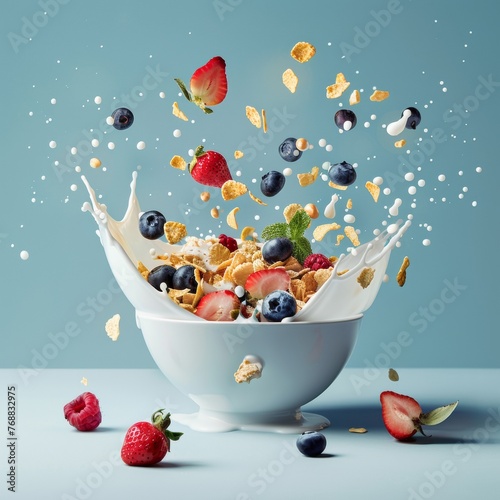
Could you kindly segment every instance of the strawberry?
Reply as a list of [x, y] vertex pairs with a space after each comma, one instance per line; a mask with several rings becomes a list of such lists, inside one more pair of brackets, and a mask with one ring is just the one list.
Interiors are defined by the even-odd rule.
[[204, 319], [211, 321], [231, 321], [235, 319], [238, 314], [240, 306], [240, 301], [235, 293], [230, 290], [218, 290], [204, 295], [198, 304], [195, 314]]
[[249, 275], [245, 283], [245, 288], [253, 298], [260, 299], [265, 297], [270, 293], [277, 290], [289, 290], [291, 278], [284, 268], [272, 268], [270, 269], [266, 269], [254, 272]]
[[236, 240], [235, 239], [224, 234], [220, 234], [219, 237], [219, 243], [223, 245], [227, 248], [228, 248], [230, 252], [232, 252], [238, 249], [238, 244]]
[[232, 180], [231, 174], [225, 159], [220, 153], [213, 151], [204, 151], [203, 146], [200, 146], [196, 149], [194, 157], [189, 166], [189, 170], [194, 180], [201, 184], [220, 188], [227, 180]]
[[152, 423], [146, 422], [137, 422], [129, 428], [125, 436], [121, 451], [121, 458], [127, 465], [134, 466], [143, 466], [154, 465], [162, 460], [170, 449], [170, 441], [177, 441], [182, 435], [182, 433], [169, 431], [168, 427], [170, 424], [170, 412], [165, 417], [162, 410], [158, 410], [151, 416]]
[[226, 64], [222, 57], [218, 56], [211, 59], [203, 66], [197, 69], [193, 74], [190, 81], [190, 93], [181, 79], [174, 79], [186, 98], [201, 108], [206, 113], [212, 113], [211, 109], [207, 107], [219, 104], [223, 101], [227, 93], [227, 79], [225, 71]]
[[95, 395], [89, 392], [85, 392], [64, 406], [64, 416], [73, 427], [80, 431], [91, 431], [95, 429], [100, 425], [102, 418], [98, 400]]
[[408, 396], [399, 394], [392, 391], [381, 392], [380, 399], [382, 406], [382, 415], [385, 426], [390, 434], [395, 438], [399, 440], [404, 440], [410, 438], [418, 431], [425, 435], [422, 429], [421, 425], [435, 425], [442, 422], [451, 414], [458, 404], [458, 402], [443, 406], [424, 414], [418, 402], [414, 399]]
[[319, 254], [310, 254], [304, 261], [303, 267], [311, 269], [315, 271], [319, 269], [327, 269], [332, 267], [332, 263], [325, 255], [317, 253]]

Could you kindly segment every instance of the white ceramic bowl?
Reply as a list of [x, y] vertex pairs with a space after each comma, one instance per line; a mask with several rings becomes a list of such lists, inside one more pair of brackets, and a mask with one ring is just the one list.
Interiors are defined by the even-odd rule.
[[[199, 405], [199, 412], [192, 414], [173, 414], [173, 419], [201, 431], [258, 430], [301, 433], [305, 430], [317, 430], [329, 426], [329, 421], [322, 416], [301, 412], [300, 407], [314, 399], [330, 386], [346, 364], [355, 344], [362, 315], [333, 322], [314, 323], [308, 322], [278, 323], [199, 322], [160, 318], [137, 311], [136, 316], [148, 348], [157, 365], [173, 385]], [[234, 374], [246, 356], [254, 356], [263, 364], [262, 376], [247, 383], [236, 383]]]

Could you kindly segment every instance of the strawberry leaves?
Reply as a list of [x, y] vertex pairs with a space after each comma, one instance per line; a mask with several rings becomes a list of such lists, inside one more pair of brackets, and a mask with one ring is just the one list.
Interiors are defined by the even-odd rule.
[[436, 425], [442, 422], [448, 418], [453, 412], [458, 404], [458, 400], [456, 402], [443, 406], [437, 408], [427, 413], [420, 415], [420, 420], [421, 424], [426, 425]]

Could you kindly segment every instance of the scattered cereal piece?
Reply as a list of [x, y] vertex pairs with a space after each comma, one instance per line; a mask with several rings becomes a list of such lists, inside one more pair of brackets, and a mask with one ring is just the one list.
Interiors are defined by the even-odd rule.
[[98, 168], [100, 167], [102, 163], [101, 162], [98, 158], [91, 158], [89, 162], [89, 163], [92, 168]]
[[254, 271], [253, 262], [245, 262], [235, 267], [232, 273], [232, 281], [237, 285], [244, 287], [247, 279]]
[[291, 204], [284, 208], [283, 214], [287, 223], [289, 223], [297, 211], [298, 210], [304, 208], [299, 204], [294, 203], [296, 204]]
[[247, 193], [248, 189], [246, 185], [237, 181], [231, 180], [227, 180], [221, 187], [221, 193], [222, 197], [225, 201], [232, 200], [246, 193]]
[[359, 246], [360, 244], [360, 240], [359, 242], [358, 236], [355, 230], [352, 226], [346, 226], [344, 229], [345, 235], [350, 239], [354, 246]]
[[257, 203], [264, 206], [267, 206], [267, 203], [262, 200], [254, 195], [249, 191], [248, 192], [248, 193], [251, 199]]
[[240, 365], [238, 369], [234, 374], [235, 382], [240, 383], [246, 382], [248, 383], [252, 380], [256, 378], [260, 378], [262, 371], [262, 365], [259, 363], [251, 363], [251, 360], [245, 359]]
[[308, 141], [304, 138], [298, 138], [296, 141], [296, 148], [300, 151], [304, 151], [308, 149], [309, 145]]
[[297, 42], [289, 54], [296, 60], [301, 63], [307, 62], [315, 55], [316, 51], [315, 47], [311, 44], [307, 42]]
[[173, 221], [167, 221], [164, 225], [164, 231], [167, 241], [171, 244], [175, 244], [187, 236], [187, 231], [186, 226], [182, 223], [177, 222]]
[[347, 82], [343, 73], [338, 73], [336, 77], [336, 83], [331, 85], [326, 88], [326, 98], [336, 98], [340, 97], [345, 90], [349, 87], [350, 83], [351, 82]]
[[142, 275], [146, 280], [149, 273], [149, 271], [144, 264], [140, 261], [139, 261], [137, 265], [137, 268], [141, 275]]
[[244, 153], [242, 151], [238, 150], [237, 149], [234, 153], [234, 157], [235, 159], [239, 159], [243, 157], [244, 155]]
[[375, 90], [370, 97], [371, 102], [372, 101], [379, 102], [384, 100], [388, 98], [390, 94], [388, 91]]
[[202, 191], [204, 192], [200, 193], [200, 199], [205, 202], [208, 202], [210, 199], [210, 193], [206, 191]]
[[174, 116], [179, 118], [185, 121], [188, 121], [188, 118], [180, 109], [177, 102], [174, 102], [172, 106], [172, 113]]
[[377, 202], [379, 197], [380, 191], [380, 187], [377, 185], [369, 181], [367, 181], [365, 185], [366, 188], [369, 192], [373, 198], [375, 202]]
[[406, 141], [405, 139], [401, 139], [401, 140], [395, 142], [394, 145], [397, 148], [401, 148], [405, 146], [406, 145]]
[[301, 280], [295, 279], [296, 280], [291, 280], [289, 289], [290, 293], [294, 296], [295, 299], [300, 301], [305, 302], [306, 292], [306, 286], [305, 282]]
[[355, 427], [351, 427], [350, 429], [349, 427], [349, 432], [354, 433], [366, 433], [367, 431], [367, 429], [362, 427], [356, 428]]
[[263, 132], [266, 133], [267, 133], [268, 128], [267, 125], [267, 118], [265, 109], [262, 109], [261, 113], [262, 117], [262, 124]]
[[217, 207], [213, 207], [211, 210], [210, 215], [211, 213], [212, 218], [217, 219], [219, 216], [219, 211]]
[[397, 382], [399, 379], [399, 375], [396, 370], [392, 369], [394, 368], [389, 368], [388, 375], [389, 379], [392, 381]]
[[310, 203], [309, 203], [305, 205], [304, 209], [311, 219], [315, 219], [318, 218], [319, 214], [318, 208], [314, 204]]
[[315, 182], [318, 176], [319, 171], [319, 167], [315, 166], [314, 166], [310, 172], [297, 174], [297, 178], [298, 178], [300, 186], [304, 187], [309, 185]]
[[350, 208], [351, 210], [353, 205], [352, 203], [352, 199], [349, 198], [346, 204], [346, 208], [350, 210]]
[[330, 268], [326, 269], [318, 269], [315, 273], [314, 278], [315, 280], [318, 284], [318, 289], [329, 279], [332, 273], [333, 268]]
[[364, 268], [361, 272], [357, 279], [358, 282], [361, 286], [364, 289], [368, 287], [372, 281], [375, 273], [375, 270], [372, 268]]
[[181, 170], [185, 170], [187, 165], [187, 162], [180, 156], [178, 155], [174, 155], [170, 161], [170, 165], [174, 168]]
[[88, 381], [87, 378], [83, 377], [82, 376], [81, 383], [86, 386], [88, 385]]
[[336, 184], [331, 181], [329, 181], [328, 185], [333, 188], [336, 189], [341, 190], [345, 190], [349, 187], [347, 186], [343, 186]]
[[203, 280], [199, 269], [195, 267], [194, 273], [195, 279], [197, 283], [197, 287], [194, 299], [193, 298], [192, 307], [196, 307], [204, 294], [203, 287]]
[[226, 221], [229, 226], [230, 227], [234, 229], [238, 229], [238, 225], [236, 219], [236, 213], [240, 210], [239, 207], [235, 207], [229, 212], [227, 216]]
[[337, 239], [336, 246], [339, 246], [341, 242], [344, 238], [345, 236], [341, 234], [340, 234], [336, 237]]
[[212, 265], [219, 265], [223, 262], [229, 259], [231, 253], [229, 249], [225, 246], [220, 243], [215, 243], [210, 247], [209, 254], [209, 263]]
[[404, 285], [406, 281], [406, 270], [409, 266], [410, 264], [409, 257], [405, 256], [400, 268], [400, 269], [397, 275], [397, 281], [400, 287], [404, 286]]
[[246, 115], [249, 120], [252, 124], [253, 125], [258, 128], [261, 128], [262, 124], [261, 121], [261, 117], [258, 111], [254, 107], [250, 106], [246, 106]]
[[113, 341], [117, 340], [120, 334], [119, 326], [120, 316], [119, 314], [115, 314], [112, 318], [108, 319], [108, 320], [105, 325], [105, 330], [107, 334]]
[[242, 241], [246, 240], [247, 237], [253, 233], [255, 229], [254, 227], [247, 226], [243, 228], [241, 232], [240, 238]]
[[360, 101], [361, 100], [360, 93], [358, 90], [354, 90], [351, 94], [349, 100], [349, 104], [352, 105], [358, 104]]
[[320, 241], [324, 238], [327, 233], [333, 230], [337, 230], [341, 228], [340, 224], [334, 223], [328, 223], [330, 224], [325, 224], [317, 226], [314, 230], [313, 233], [313, 237], [316, 241]]
[[295, 93], [297, 86], [299, 81], [297, 76], [295, 74], [292, 69], [288, 68], [290, 69], [285, 70], [282, 75], [282, 81], [283, 83], [291, 93]]

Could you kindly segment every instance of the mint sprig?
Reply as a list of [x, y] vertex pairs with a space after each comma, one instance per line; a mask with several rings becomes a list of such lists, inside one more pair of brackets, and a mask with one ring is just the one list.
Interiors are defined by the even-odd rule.
[[309, 227], [311, 220], [309, 216], [303, 209], [298, 209], [288, 224], [285, 222], [279, 222], [266, 226], [261, 233], [261, 236], [265, 241], [280, 237], [284, 237], [290, 239], [293, 245], [293, 250], [292, 255], [302, 264], [308, 255], [312, 253], [311, 245], [309, 241], [304, 235], [305, 230]]

